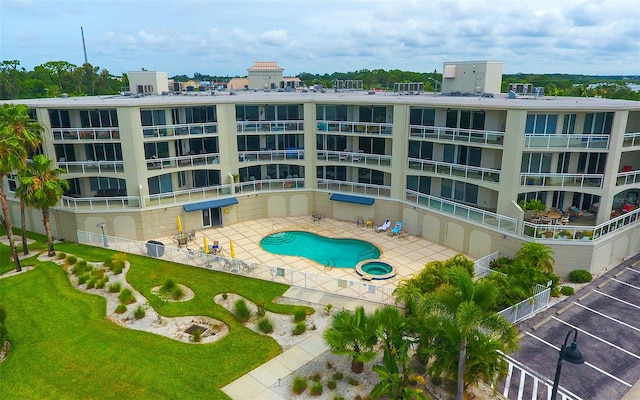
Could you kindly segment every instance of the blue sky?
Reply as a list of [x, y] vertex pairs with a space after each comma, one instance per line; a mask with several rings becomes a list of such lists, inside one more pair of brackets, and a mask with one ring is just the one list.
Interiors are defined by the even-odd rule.
[[232, 1], [96, 0], [0, 0], [0, 60], [20, 60], [23, 67], [29, 69], [48, 61], [61, 60], [80, 65], [84, 62], [80, 29], [83, 25], [89, 62], [114, 74], [139, 69], [166, 71], [169, 75], [201, 73], [215, 75], [243, 76], [254, 61], [276, 61], [285, 69], [284, 74], [345, 72], [363, 69], [396, 69], [422, 72], [441, 71], [444, 61], [497, 60], [504, 62], [504, 72], [640, 75], [640, 9], [637, 0], [489, 0], [382, 0], [372, 1], [340, 0], [236, 0]]

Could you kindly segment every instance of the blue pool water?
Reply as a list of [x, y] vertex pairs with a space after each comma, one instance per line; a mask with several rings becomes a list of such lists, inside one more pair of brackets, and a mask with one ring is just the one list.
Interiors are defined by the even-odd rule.
[[391, 273], [393, 269], [389, 264], [381, 262], [368, 262], [362, 266], [362, 270], [367, 273], [371, 275], [377, 275], [375, 276], [385, 275]]
[[380, 257], [380, 250], [375, 246], [370, 243], [364, 241], [353, 239], [340, 239], [324, 237], [313, 233], [301, 231], [287, 231], [272, 234], [262, 239], [260, 245], [264, 250], [274, 254], [285, 255], [298, 256], [307, 258], [317, 262], [322, 265], [340, 268], [354, 268], [359, 262], [369, 259], [376, 259]]

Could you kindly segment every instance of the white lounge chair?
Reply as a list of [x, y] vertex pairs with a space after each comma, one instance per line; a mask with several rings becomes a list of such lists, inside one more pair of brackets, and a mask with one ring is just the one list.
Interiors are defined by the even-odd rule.
[[391, 221], [387, 219], [384, 223], [376, 228], [376, 232], [378, 233], [387, 231], [390, 227], [391, 225]]

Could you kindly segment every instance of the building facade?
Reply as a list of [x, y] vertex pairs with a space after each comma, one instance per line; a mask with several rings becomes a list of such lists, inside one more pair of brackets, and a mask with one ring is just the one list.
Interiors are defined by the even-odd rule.
[[[32, 108], [38, 121], [46, 127], [43, 152], [65, 171], [72, 188], [52, 212], [53, 236], [75, 241], [76, 230], [101, 232], [97, 225], [103, 223], [107, 235], [143, 240], [174, 234], [176, 217], [181, 216], [186, 231], [261, 218], [321, 214], [340, 220], [403, 221], [405, 231], [478, 258], [498, 249], [504, 255], [514, 255], [524, 241], [539, 240], [555, 251], [557, 273], [564, 275], [577, 268], [598, 272], [640, 250], [640, 226], [637, 222], [640, 185], [640, 102], [587, 98], [512, 98], [500, 93], [493, 97], [426, 94], [411, 96], [357, 91], [332, 93], [258, 92], [196, 96], [95, 97], [18, 100]], [[517, 202], [536, 198], [552, 210], [578, 209], [569, 224], [532, 222]], [[12, 219], [19, 222], [19, 206], [13, 195], [16, 179], [8, 179]], [[29, 228], [42, 232], [40, 211], [32, 210], [28, 218]]]

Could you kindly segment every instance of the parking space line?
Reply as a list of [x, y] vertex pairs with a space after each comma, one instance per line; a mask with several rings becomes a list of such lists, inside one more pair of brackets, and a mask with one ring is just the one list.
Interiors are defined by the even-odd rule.
[[637, 270], [629, 267], [626, 267], [626, 270], [628, 270], [638, 273], [640, 273], [640, 271]]
[[637, 305], [623, 300], [619, 298], [615, 297], [595, 289], [592, 291], [601, 295], [609, 298], [627, 305], [635, 308], [640, 309], [640, 306]]
[[580, 332], [584, 333], [584, 334], [602, 342], [623, 352], [637, 359], [640, 359], [640, 356], [635, 354], [616, 345], [599, 337], [592, 334], [586, 331], [564, 321], [554, 317], [551, 317], [554, 319], [559, 322], [572, 328], [574, 328]]
[[610, 320], [627, 327], [639, 332], [640, 332], [640, 329], [621, 321], [602, 313], [598, 311], [583, 305], [577, 303], [573, 303], [576, 305], [594, 313]]
[[[609, 373], [605, 371], [586, 361], [585, 362], [584, 364], [601, 373], [617, 381], [630, 388], [632, 387], [632, 385]], [[526, 334], [543, 343], [557, 350], [558, 351], [560, 351], [560, 348], [548, 342], [543, 339], [536, 336], [528, 332], [525, 332]]]
[[624, 285], [628, 286], [637, 290], [640, 290], [640, 287], [635, 286], [630, 284], [626, 282], [624, 282], [614, 278], [610, 278], [611, 280]]

